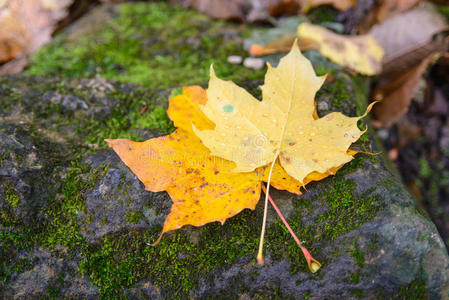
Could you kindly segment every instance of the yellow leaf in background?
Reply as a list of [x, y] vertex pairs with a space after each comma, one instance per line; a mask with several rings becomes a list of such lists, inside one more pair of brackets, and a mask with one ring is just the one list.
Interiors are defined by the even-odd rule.
[[384, 54], [383, 49], [373, 37], [369, 35], [349, 36], [340, 35], [322, 27], [308, 23], [303, 23], [298, 26], [297, 33], [300, 40], [305, 43], [312, 44], [314, 49], [318, 50], [321, 54], [338, 64], [352, 69], [357, 72], [366, 75], [375, 75], [381, 72], [382, 61]]
[[207, 95], [207, 102], [200, 107], [205, 116], [216, 124], [214, 129], [201, 130], [194, 125], [194, 131], [206, 147], [211, 150], [211, 154], [235, 162], [235, 172], [249, 172], [273, 162], [279, 157], [280, 163], [287, 173], [303, 184], [307, 176], [315, 172], [323, 174], [352, 160], [353, 156], [348, 151], [350, 145], [358, 139], [363, 132], [358, 129], [357, 122], [361, 117], [347, 117], [338, 112], [331, 113], [322, 118], [314, 119], [315, 107], [314, 100], [315, 94], [324, 82], [325, 76], [320, 77], [316, 75], [310, 62], [300, 52], [295, 42], [289, 54], [282, 58], [277, 68], [269, 66], [262, 89], [263, 101], [259, 101], [243, 89], [229, 81], [224, 81], [216, 77], [212, 68]]

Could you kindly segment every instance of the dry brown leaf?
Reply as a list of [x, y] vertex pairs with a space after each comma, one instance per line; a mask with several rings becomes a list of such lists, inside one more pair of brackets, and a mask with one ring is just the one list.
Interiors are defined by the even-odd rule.
[[421, 0], [382, 0], [377, 11], [377, 18], [376, 18], [379, 23], [399, 13], [403, 13], [417, 5]]
[[355, 6], [357, 0], [301, 0], [302, 6], [302, 12], [306, 12], [313, 8], [324, 5], [331, 5], [335, 8], [341, 11], [344, 11]]
[[433, 53], [423, 60], [419, 65], [400, 75], [395, 77], [385, 77], [381, 79], [374, 92], [374, 98], [381, 101], [374, 107], [374, 113], [376, 117], [377, 121], [373, 121], [373, 126], [380, 128], [381, 127], [388, 127], [395, 123], [403, 114], [407, 112], [409, 105], [418, 86], [419, 81], [429, 65], [434, 59]]
[[301, 11], [305, 12], [315, 7], [323, 5], [331, 5], [340, 10], [346, 10], [354, 6], [357, 0], [225, 0], [169, 0], [170, 4], [193, 8], [214, 18], [220, 19], [248, 21], [250, 22], [261, 21], [271, 21], [271, 17], [288, 14], [295, 14]]
[[385, 56], [383, 62], [383, 72], [386, 74], [394, 73], [398, 74], [406, 72], [410, 67], [418, 64], [431, 53], [443, 50], [445, 41], [437, 39], [433, 39], [436, 34], [448, 29], [448, 26], [444, 18], [429, 5], [421, 5], [414, 9], [402, 14], [400, 14], [386, 20], [382, 23], [374, 26], [369, 32], [379, 43], [385, 51]]
[[198, 0], [176, 1], [171, 0], [172, 3], [182, 4], [184, 6], [188, 7], [192, 7], [199, 11], [208, 15], [214, 18], [220, 19], [235, 20], [245, 20], [244, 10], [247, 0], [232, 0], [228, 1], [216, 0]]
[[26, 45], [25, 33], [23, 27], [17, 19], [12, 16], [9, 10], [4, 9], [0, 11], [0, 63], [12, 60], [20, 54], [24, 49]]
[[65, 17], [67, 13], [66, 8], [71, 4], [73, 0], [9, 0], [4, 3], [0, 10], [0, 62], [6, 62], [18, 58], [17, 62], [13, 61], [1, 67], [0, 68], [0, 74], [13, 73], [20, 72], [26, 63], [26, 57], [34, 52], [50, 40], [53, 31], [58, 21]]

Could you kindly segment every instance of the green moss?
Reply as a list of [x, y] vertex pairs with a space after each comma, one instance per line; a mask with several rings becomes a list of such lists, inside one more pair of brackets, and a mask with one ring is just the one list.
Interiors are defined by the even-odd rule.
[[[16, 260], [15, 260], [14, 264], [8, 264], [6, 263], [8, 262], [3, 259], [1, 260], [0, 265], [0, 282], [4, 284], [10, 276], [14, 274], [15, 273], [21, 273], [28, 270], [32, 269], [34, 265], [34, 263], [30, 260], [26, 258], [20, 258]], [[3, 255], [2, 258], [6, 258]]]
[[355, 296], [359, 299], [363, 299], [363, 290], [359, 289], [354, 289], [352, 290]]
[[9, 110], [13, 107], [21, 103], [22, 99], [22, 93], [18, 90], [14, 88], [12, 88], [6, 84], [0, 83], [0, 106], [5, 112]]
[[406, 300], [410, 299], [419, 300], [429, 299], [427, 292], [426, 281], [421, 278], [417, 278], [414, 280], [409, 284], [400, 288], [398, 292], [394, 295], [393, 299], [397, 299]]
[[5, 160], [9, 159], [10, 155], [10, 153], [11, 152], [7, 151], [0, 154], [0, 166], [2, 165]]
[[432, 174], [432, 170], [429, 164], [426, 159], [421, 157], [418, 162], [419, 164], [419, 170], [420, 176], [424, 178], [424, 179], [428, 179], [430, 178]]
[[258, 239], [258, 227], [250, 224], [256, 220], [253, 212], [245, 211], [226, 222], [224, 226], [215, 222], [204, 226], [200, 229], [190, 229], [201, 233], [199, 241], [195, 243], [190, 240], [186, 232], [178, 231], [165, 235], [159, 244], [154, 247], [148, 246], [149, 242], [156, 240], [160, 230], [148, 230], [138, 233], [129, 232], [119, 236], [106, 237], [101, 245], [89, 245], [79, 270], [91, 279], [91, 282], [100, 288], [102, 297], [109, 298], [120, 293], [124, 288], [129, 287], [142, 280], [151, 281], [156, 287], [163, 288], [176, 298], [181, 297], [197, 286], [198, 279], [213, 269], [231, 263], [238, 258], [256, 254]]
[[332, 107], [336, 109], [344, 109], [347, 105], [351, 103], [352, 96], [348, 89], [348, 86], [350, 81], [349, 76], [343, 73], [339, 73], [332, 82], [326, 82], [317, 94], [318, 97], [322, 95], [329, 97]]
[[354, 242], [352, 252], [351, 250], [350, 254], [355, 260], [356, 269], [354, 273], [349, 277], [350, 282], [354, 284], [355, 284], [359, 283], [361, 275], [361, 268], [364, 266], [365, 262], [365, 257], [364, 253], [360, 251], [359, 247], [357, 242]]
[[346, 233], [367, 221], [374, 216], [379, 207], [378, 206], [377, 195], [371, 195], [373, 189], [369, 190], [363, 195], [360, 197], [354, 193], [355, 183], [351, 180], [344, 181], [339, 179], [333, 184], [333, 188], [331, 192], [326, 194], [326, 201], [331, 208], [325, 213], [318, 216], [317, 221], [322, 223], [323, 234], [330, 239], [334, 239], [342, 234]]
[[[72, 249], [78, 248], [85, 243], [83, 238], [80, 233], [77, 214], [84, 209], [84, 193], [95, 185], [99, 178], [103, 177], [109, 166], [103, 165], [96, 169], [92, 169], [87, 165], [83, 165], [74, 161], [66, 176], [63, 181], [60, 192], [64, 197], [54, 202], [52, 206], [47, 209], [46, 214], [48, 218], [53, 219], [47, 230], [41, 243], [47, 247], [52, 248], [56, 246], [62, 245]], [[87, 173], [88, 180], [83, 179], [80, 175]]]
[[365, 259], [364, 255], [360, 250], [357, 243], [354, 243], [354, 249], [352, 250], [351, 255], [355, 260], [357, 266], [359, 267], [363, 267], [364, 263], [365, 263]]
[[0, 197], [2, 196], [4, 197], [5, 203], [0, 211], [0, 225], [7, 227], [12, 227], [21, 223], [21, 219], [16, 213], [18, 208], [20, 204], [21, 197], [16, 191], [12, 183], [6, 180], [0, 183], [0, 191], [3, 190], [3, 195], [0, 192]]
[[125, 218], [127, 222], [137, 224], [143, 216], [144, 215], [140, 212], [132, 212], [125, 216]]
[[6, 202], [13, 208], [15, 208], [19, 207], [20, 199], [20, 197], [14, 189], [14, 188], [12, 185], [7, 183], [3, 185], [5, 197]]
[[98, 76], [123, 82], [141, 84], [151, 88], [163, 89], [175, 86], [207, 83], [209, 67], [213, 63], [219, 76], [238, 81], [261, 78], [265, 70], [254, 71], [239, 65], [233, 65], [226, 62], [228, 55], [246, 55], [240, 41], [233, 37], [228, 37], [229, 33], [242, 31], [239, 26], [218, 21], [212, 21], [205, 16], [192, 10], [187, 10], [180, 7], [172, 7], [165, 3], [135, 3], [118, 5], [116, 11], [118, 16], [103, 23], [81, 37], [74, 40], [66, 34], [60, 36], [32, 57], [27, 73], [46, 76], [57, 75], [86, 78]]
[[361, 274], [360, 272], [356, 272], [356, 273], [351, 274], [349, 278], [350, 282], [354, 284], [355, 284], [359, 283]]
[[157, 106], [148, 113], [146, 117], [142, 117], [137, 119], [135, 125], [134, 123], [135, 128], [143, 128], [141, 129], [150, 128], [155, 128], [167, 133], [174, 130], [173, 124], [169, 118], [168, 118], [165, 107]]
[[6, 283], [13, 274], [17, 274], [33, 268], [34, 263], [28, 259], [15, 256], [20, 252], [33, 246], [39, 241], [40, 233], [44, 228], [41, 224], [33, 224], [33, 226], [22, 225], [18, 226], [20, 220], [16, 220], [13, 224], [3, 217], [2, 215], [0, 219], [1, 221], [2, 229], [0, 232], [0, 282]]
[[[164, 94], [147, 88], [127, 87], [122, 88], [119, 84], [113, 91], [105, 91], [106, 97], [117, 100], [117, 104], [111, 107], [106, 116], [100, 115], [93, 115], [89, 117], [81, 117], [77, 114], [65, 111], [61, 104], [56, 105], [49, 103], [44, 109], [38, 108], [34, 112], [39, 119], [47, 120], [51, 120], [51, 124], [58, 124], [58, 128], [74, 127], [76, 131], [76, 135], [68, 139], [74, 139], [76, 144], [81, 143], [87, 147], [78, 148], [74, 149], [72, 155], [75, 157], [81, 157], [90, 148], [88, 144], [95, 144], [102, 148], [108, 147], [103, 139], [116, 138], [126, 138], [134, 140], [141, 140], [142, 130], [146, 131], [151, 130], [160, 134], [168, 134], [174, 130], [173, 124], [169, 119], [166, 112], [167, 98]], [[57, 92], [62, 95], [66, 94], [73, 95], [82, 99], [88, 99], [92, 97], [92, 90], [89, 88], [80, 89], [71, 87], [70, 83], [64, 82], [55, 87]]]

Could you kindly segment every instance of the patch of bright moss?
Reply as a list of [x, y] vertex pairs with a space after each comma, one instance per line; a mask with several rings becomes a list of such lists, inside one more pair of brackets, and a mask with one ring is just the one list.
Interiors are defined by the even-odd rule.
[[[120, 104], [113, 107], [110, 116], [104, 120], [96, 120], [80, 121], [78, 128], [78, 134], [86, 136], [85, 143], [95, 143], [100, 145], [107, 146], [103, 139], [112, 138], [126, 138], [134, 140], [140, 140], [141, 138], [137, 131], [140, 129], [157, 129], [159, 132], [167, 134], [174, 130], [173, 124], [169, 119], [166, 112], [166, 108], [162, 106], [157, 106], [153, 103], [159, 101], [167, 101], [166, 97], [139, 91], [135, 91], [130, 94], [126, 94], [119, 92], [115, 92], [112, 96], [120, 99]], [[141, 112], [143, 107], [149, 107], [143, 112]], [[153, 98], [150, 104], [148, 97]]]
[[[96, 169], [90, 169], [89, 165], [80, 164], [74, 161], [63, 182], [60, 192], [63, 197], [54, 203], [46, 212], [47, 217], [53, 220], [50, 225], [45, 234], [45, 239], [41, 242], [47, 247], [52, 248], [61, 245], [73, 249], [78, 248], [85, 243], [83, 238], [80, 233], [77, 214], [84, 209], [84, 193], [95, 185], [98, 180], [107, 172], [109, 166], [101, 166]], [[88, 182], [79, 175], [87, 173]]]
[[173, 125], [166, 112], [166, 107], [157, 106], [149, 112], [145, 118], [142, 117], [137, 119], [135, 125], [134, 123], [135, 128], [155, 128], [167, 133], [173, 130]]
[[20, 224], [21, 222], [20, 218], [18, 218], [15, 212], [18, 207], [19, 207], [21, 198], [16, 192], [12, 183], [8, 181], [3, 181], [0, 185], [1, 190], [3, 190], [3, 195], [0, 193], [0, 197], [4, 196], [5, 203], [3, 207], [0, 211], [0, 222], [1, 226], [9, 227]]
[[355, 259], [356, 265], [360, 267], [363, 267], [365, 260], [364, 254], [360, 250], [357, 243], [356, 244], [355, 242], [353, 251], [351, 252], [351, 256]]
[[189, 239], [188, 234], [178, 231], [165, 235], [159, 244], [154, 247], [148, 246], [148, 242], [156, 240], [159, 233], [159, 230], [148, 230], [138, 233], [129, 232], [119, 236], [106, 237], [101, 245], [89, 245], [79, 270], [91, 279], [92, 283], [99, 287], [104, 298], [109, 298], [125, 289], [142, 280], [149, 281], [157, 287], [163, 288], [176, 298], [186, 294], [193, 288], [197, 287], [198, 279], [213, 269], [231, 263], [238, 258], [256, 254], [258, 239], [258, 227], [250, 225], [258, 218], [250, 211], [246, 211], [227, 221], [223, 226], [217, 222], [208, 224], [201, 228], [201, 235], [198, 242], [194, 243]]
[[365, 261], [365, 257], [364, 253], [360, 251], [358, 244], [354, 241], [353, 248], [350, 254], [355, 260], [356, 269], [355, 273], [351, 274], [350, 278], [349, 279], [353, 284], [357, 284], [360, 280], [361, 274], [361, 269], [364, 265]]
[[422, 300], [429, 299], [427, 292], [426, 282], [422, 278], [418, 278], [414, 280], [409, 284], [400, 288], [394, 296], [393, 299], [402, 300], [414, 299], [418, 300]]
[[208, 79], [209, 67], [213, 62], [218, 75], [228, 79], [239, 81], [262, 78], [264, 70], [255, 71], [239, 65], [233, 65], [226, 62], [228, 55], [237, 55], [246, 56], [240, 40], [236, 37], [242, 30], [238, 25], [212, 20], [197, 12], [159, 2], [160, 3], [135, 3], [118, 5], [115, 10], [118, 15], [74, 40], [66, 34], [56, 37], [53, 42], [43, 48], [31, 58], [27, 72], [35, 75], [50, 76], [57, 75], [86, 78], [99, 76], [124, 82], [140, 84], [152, 88], [163, 89], [177, 86], [195, 84], [205, 84]]
[[5, 199], [8, 204], [13, 208], [15, 208], [19, 207], [20, 197], [14, 189], [12, 185], [8, 184], [4, 184], [3, 188], [4, 188]]
[[432, 170], [428, 162], [425, 158], [421, 157], [418, 162], [419, 164], [419, 170], [420, 176], [424, 178], [425, 179], [429, 179], [432, 174]]
[[127, 222], [137, 224], [143, 216], [144, 215], [140, 212], [132, 212], [125, 216], [125, 219]]

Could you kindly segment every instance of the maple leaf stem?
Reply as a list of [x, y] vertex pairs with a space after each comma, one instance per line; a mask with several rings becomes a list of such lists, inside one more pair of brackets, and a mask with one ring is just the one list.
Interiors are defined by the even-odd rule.
[[272, 172], [276, 161], [279, 154], [279, 149], [275, 154], [274, 158], [272, 162], [267, 182], [267, 190], [265, 198], [264, 207], [264, 213], [262, 227], [259, 246], [257, 257], [257, 260], [258, 264], [262, 265], [264, 264], [263, 255], [263, 245], [266, 227], [267, 214], [268, 206], [268, 194], [270, 186]]
[[314, 273], [320, 269], [321, 265], [321, 264], [313, 258], [309, 251], [304, 247], [286, 220], [277, 206], [274, 201], [268, 193], [268, 191], [262, 183], [262, 189], [268, 199], [274, 208], [280, 218], [288, 230], [295, 241], [301, 249], [307, 261], [309, 268], [312, 273]]

